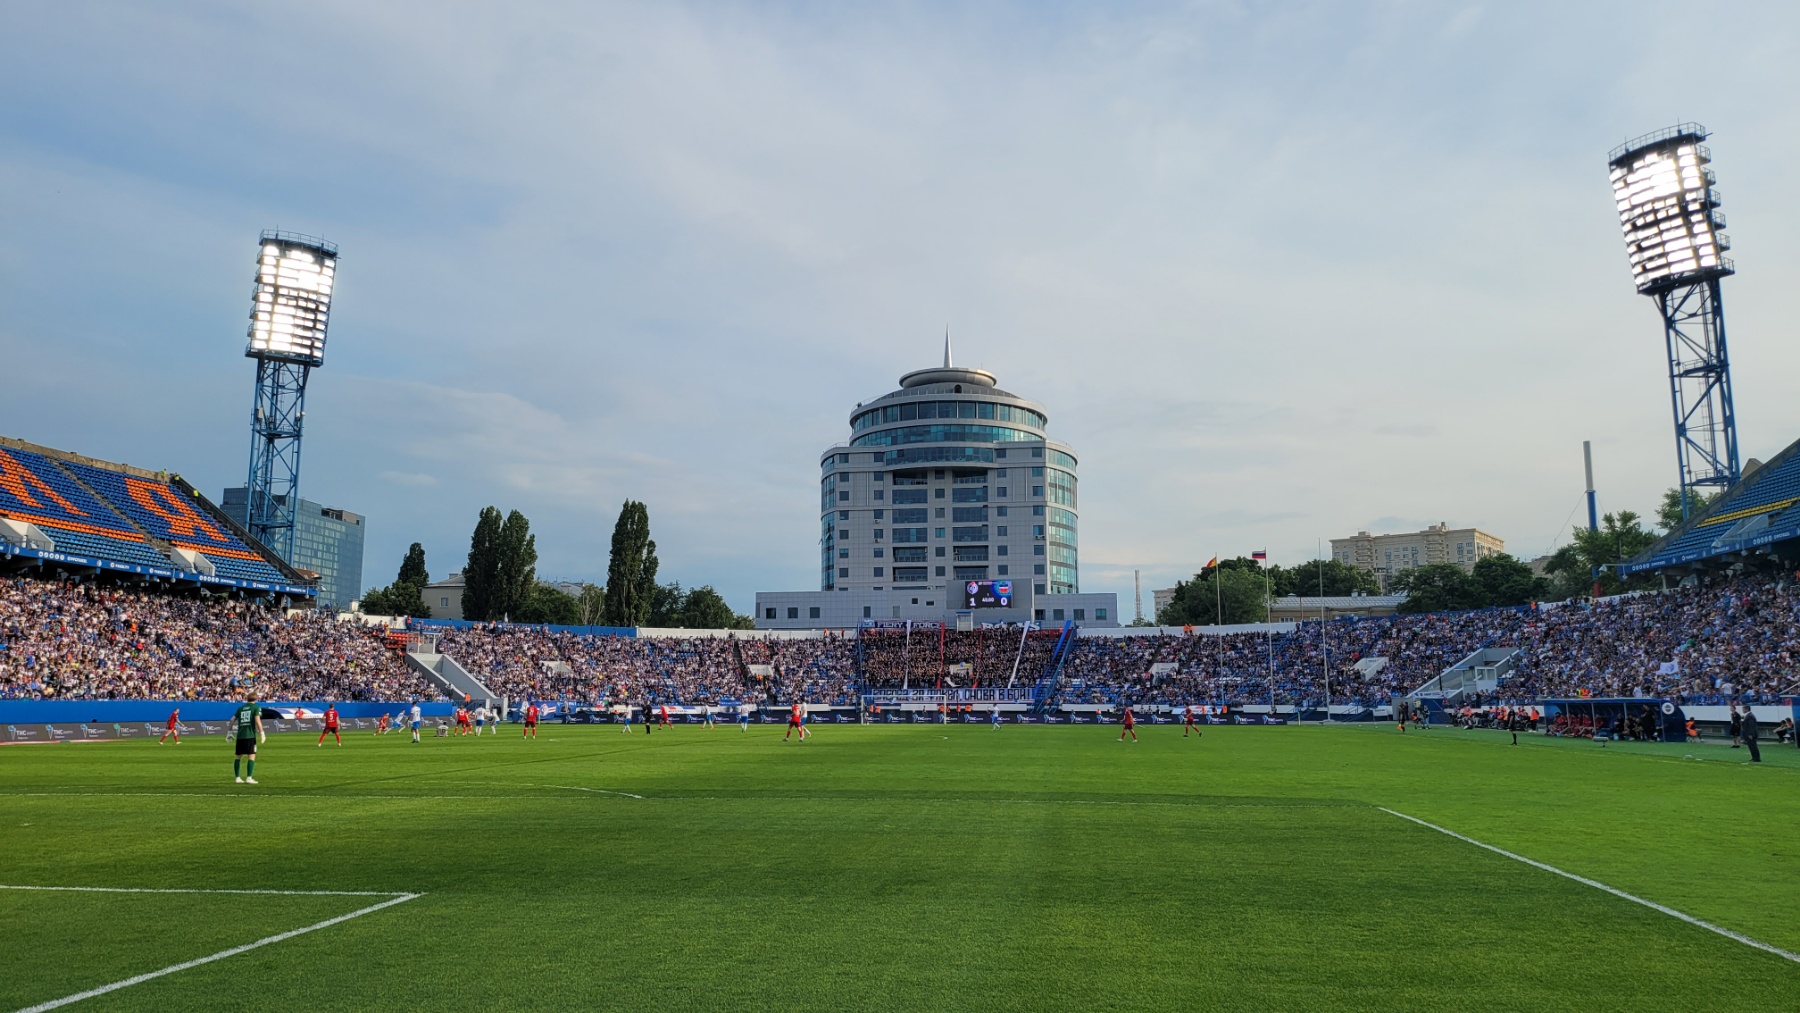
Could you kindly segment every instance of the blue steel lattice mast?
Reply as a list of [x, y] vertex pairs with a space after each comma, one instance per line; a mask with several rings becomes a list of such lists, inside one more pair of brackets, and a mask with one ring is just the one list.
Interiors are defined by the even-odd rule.
[[1697, 123], [1685, 123], [1632, 140], [1609, 154], [1610, 176], [1637, 290], [1655, 301], [1663, 321], [1668, 361], [1683, 520], [1706, 489], [1721, 490], [1739, 480], [1740, 468], [1720, 281], [1735, 272], [1733, 263], [1722, 255], [1730, 246], [1710, 158], [1705, 129]]
[[293, 559], [304, 415], [305, 390], [311, 369], [322, 365], [338, 248], [318, 238], [266, 230], [261, 239], [246, 354], [257, 361], [256, 386], [251, 425], [252, 440], [247, 485], [246, 526], [252, 535], [284, 559]]

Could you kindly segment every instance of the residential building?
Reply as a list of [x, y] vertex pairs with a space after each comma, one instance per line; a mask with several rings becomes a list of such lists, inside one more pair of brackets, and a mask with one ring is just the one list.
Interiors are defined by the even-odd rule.
[[1473, 527], [1452, 529], [1444, 522], [1416, 532], [1376, 535], [1364, 530], [1349, 538], [1331, 539], [1332, 556], [1335, 560], [1375, 574], [1385, 587], [1391, 578], [1406, 569], [1429, 564], [1453, 563], [1468, 571], [1479, 559], [1505, 552], [1503, 540]]
[[431, 612], [431, 618], [440, 619], [460, 620], [463, 618], [462, 603], [465, 586], [464, 575], [460, 572], [453, 572], [445, 578], [427, 585], [420, 593], [424, 603]]

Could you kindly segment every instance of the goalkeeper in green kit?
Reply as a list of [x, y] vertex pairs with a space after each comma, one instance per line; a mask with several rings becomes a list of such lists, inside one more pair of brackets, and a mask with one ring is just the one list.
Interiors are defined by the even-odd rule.
[[[256, 784], [254, 773], [258, 743], [266, 740], [257, 693], [253, 692], [246, 695], [246, 702], [234, 713], [233, 722], [235, 737], [234, 774], [238, 783]], [[239, 777], [240, 765], [247, 757], [247, 767]]]

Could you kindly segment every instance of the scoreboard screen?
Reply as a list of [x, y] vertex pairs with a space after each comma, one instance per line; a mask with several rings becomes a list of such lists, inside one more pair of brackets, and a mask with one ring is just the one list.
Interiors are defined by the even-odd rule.
[[996, 580], [994, 581], [969, 581], [964, 584], [965, 596], [963, 607], [967, 609], [988, 608], [1006, 608], [1011, 606], [1013, 590], [1010, 580]]

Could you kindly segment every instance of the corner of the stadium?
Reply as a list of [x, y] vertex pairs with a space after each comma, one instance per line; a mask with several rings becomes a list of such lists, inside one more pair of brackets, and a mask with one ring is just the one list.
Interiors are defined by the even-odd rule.
[[1752, 461], [1741, 478], [1697, 515], [1678, 526], [1634, 558], [1618, 566], [1624, 576], [1657, 573], [1674, 584], [1712, 573], [1763, 573], [1792, 572], [1800, 563], [1800, 440], [1795, 441], [1764, 465]]
[[284, 561], [178, 474], [101, 460], [0, 435], [0, 574], [41, 579], [85, 581], [173, 593], [201, 593], [268, 602], [279, 606], [310, 608], [317, 602], [317, 580]]

